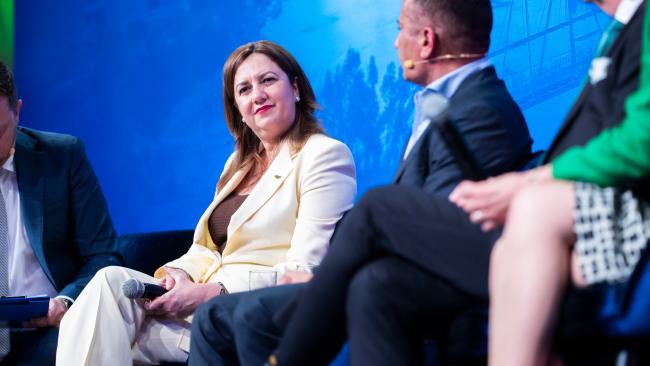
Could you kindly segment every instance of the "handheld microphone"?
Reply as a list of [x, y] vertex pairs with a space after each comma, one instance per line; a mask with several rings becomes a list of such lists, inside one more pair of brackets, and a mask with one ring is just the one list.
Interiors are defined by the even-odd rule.
[[439, 61], [447, 60], [468, 59], [476, 59], [484, 57], [488, 54], [485, 53], [464, 53], [460, 54], [448, 54], [435, 57], [427, 59], [416, 61], [408, 59], [403, 62], [403, 67], [406, 69], [413, 69], [417, 65], [427, 63], [431, 63]]
[[448, 148], [465, 179], [476, 181], [484, 180], [487, 177], [478, 161], [467, 145], [467, 143], [455, 123], [449, 118], [448, 109], [448, 100], [440, 94], [434, 93], [428, 93], [423, 96], [420, 108], [423, 117], [429, 119], [431, 124], [438, 130], [439, 134], [445, 145]]
[[136, 279], [132, 278], [125, 281], [122, 285], [122, 291], [125, 297], [132, 299], [136, 299], [143, 298], [151, 300], [166, 293], [168, 291], [163, 287], [155, 284], [145, 283]]

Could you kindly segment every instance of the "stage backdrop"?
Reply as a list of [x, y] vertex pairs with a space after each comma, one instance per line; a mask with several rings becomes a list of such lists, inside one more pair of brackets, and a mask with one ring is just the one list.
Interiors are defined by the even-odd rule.
[[[360, 194], [373, 186], [390, 181], [398, 163], [399, 155], [410, 130], [413, 86], [403, 81], [393, 45], [401, 0], [254, 0], [228, 1], [214, 0], [170, 1], [158, 0], [68, 1], [22, 0], [15, 2], [15, 71], [24, 107], [20, 124], [34, 128], [74, 134], [82, 137], [105, 192], [119, 233], [193, 227], [213, 196], [218, 175], [234, 145], [223, 121], [220, 96], [222, 64], [235, 47], [252, 40], [267, 39], [280, 43], [296, 56], [312, 81], [323, 109], [319, 115], [329, 133], [350, 145], [356, 161]], [[490, 57], [526, 115], [538, 149], [547, 147], [580, 86], [599, 37], [608, 20], [596, 8], [576, 0], [493, 0], [495, 25]]]

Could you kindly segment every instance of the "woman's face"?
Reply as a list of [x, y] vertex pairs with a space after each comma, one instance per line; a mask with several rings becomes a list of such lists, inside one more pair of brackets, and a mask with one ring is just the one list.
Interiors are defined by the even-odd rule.
[[299, 96], [296, 83], [290, 81], [282, 69], [266, 55], [259, 53], [254, 53], [241, 63], [235, 74], [234, 83], [235, 102], [244, 121], [253, 131], [260, 140], [265, 143], [276, 143], [294, 123], [296, 110], [296, 97]]

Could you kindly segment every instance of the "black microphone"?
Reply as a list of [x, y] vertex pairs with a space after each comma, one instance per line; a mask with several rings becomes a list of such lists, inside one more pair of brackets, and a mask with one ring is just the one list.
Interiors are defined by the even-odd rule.
[[429, 119], [431, 124], [437, 129], [445, 145], [450, 151], [453, 156], [456, 163], [463, 174], [464, 178], [474, 181], [479, 181], [487, 178], [480, 164], [468, 147], [466, 141], [456, 125], [450, 118], [448, 114], [448, 100], [442, 95], [435, 93], [428, 93], [423, 96], [421, 103], [420, 111], [423, 117]]
[[122, 291], [125, 297], [132, 299], [136, 299], [143, 298], [151, 300], [166, 293], [167, 291], [164, 287], [155, 284], [145, 283], [136, 279], [132, 278], [124, 282], [122, 286]]

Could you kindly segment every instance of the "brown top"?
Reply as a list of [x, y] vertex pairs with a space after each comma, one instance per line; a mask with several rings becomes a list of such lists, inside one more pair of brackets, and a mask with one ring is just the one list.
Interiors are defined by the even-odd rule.
[[222, 252], [227, 240], [227, 229], [232, 216], [239, 208], [248, 196], [249, 195], [237, 195], [236, 193], [232, 193], [221, 202], [219, 204], [213, 211], [210, 216], [208, 222], [208, 227], [210, 235], [213, 241], [218, 247], [220, 252]]

